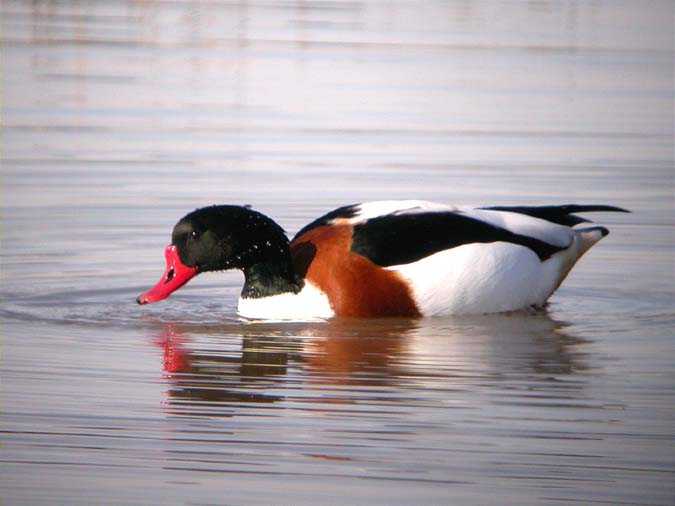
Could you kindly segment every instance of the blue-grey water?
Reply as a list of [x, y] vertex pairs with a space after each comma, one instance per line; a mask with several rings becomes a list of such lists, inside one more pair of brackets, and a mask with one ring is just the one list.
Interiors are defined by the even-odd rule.
[[[134, 1], [4, 1], [0, 4], [2, 52], [1, 406], [0, 495], [4, 504], [624, 504], [671, 505], [675, 503], [675, 229], [673, 138], [673, 4], [669, 1], [286, 1], [195, 2]], [[210, 203], [250, 204], [276, 219], [291, 234], [322, 213], [343, 204], [385, 198], [419, 198], [457, 204], [607, 203], [632, 209], [632, 214], [595, 214], [612, 232], [581, 261], [544, 312], [466, 318], [345, 320], [311, 323], [245, 323], [233, 313], [242, 275], [233, 272], [202, 275], [162, 304], [138, 307], [133, 298], [158, 280], [173, 223], [188, 211]]]

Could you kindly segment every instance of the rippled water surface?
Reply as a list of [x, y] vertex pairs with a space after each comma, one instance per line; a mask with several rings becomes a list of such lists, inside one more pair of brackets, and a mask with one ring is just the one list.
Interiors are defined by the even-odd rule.
[[[675, 504], [675, 318], [672, 3], [626, 1], [298, 2], [24, 2], [2, 1], [2, 402], [0, 495], [7, 504], [577, 504]], [[594, 215], [613, 232], [581, 261], [545, 311], [469, 318], [348, 320], [307, 323], [241, 322], [234, 313], [242, 276], [232, 272], [201, 276], [164, 303], [138, 307], [134, 296], [155, 282], [163, 268], [162, 252], [175, 221], [189, 210], [211, 203], [250, 204], [273, 217], [291, 234], [321, 213], [343, 204], [385, 198], [420, 198], [460, 204], [608, 203], [633, 209], [631, 215]]]

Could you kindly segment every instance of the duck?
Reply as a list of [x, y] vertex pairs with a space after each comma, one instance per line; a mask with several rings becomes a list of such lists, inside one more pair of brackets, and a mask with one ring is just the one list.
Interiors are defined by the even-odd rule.
[[419, 200], [386, 200], [346, 205], [331, 211], [305, 226], [290, 241], [280, 225], [267, 216], [245, 205], [214, 205], [197, 209], [182, 217], [173, 228], [171, 242], [165, 249], [165, 271], [157, 284], [135, 299], [141, 305], [162, 301], [202, 272], [237, 269], [243, 272], [244, 282], [237, 306], [239, 316], [249, 319], [291, 320], [343, 317], [425, 317], [449, 315], [497, 313], [544, 307], [578, 260], [595, 244], [610, 232], [604, 226], [579, 226], [592, 222], [576, 214], [590, 212], [630, 212], [621, 208], [607, 205], [505, 206], [478, 207], [454, 206]]

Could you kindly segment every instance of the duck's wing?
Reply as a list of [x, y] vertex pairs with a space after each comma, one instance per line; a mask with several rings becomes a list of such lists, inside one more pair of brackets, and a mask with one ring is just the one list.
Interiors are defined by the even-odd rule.
[[456, 207], [420, 200], [391, 200], [353, 204], [336, 209], [312, 222], [297, 233], [294, 240], [313, 229], [324, 226], [347, 225], [353, 227], [351, 251], [367, 258], [374, 263], [383, 267], [411, 263], [438, 252], [467, 244], [480, 243], [508, 242], [530, 248], [543, 262], [557, 252], [570, 247], [574, 237], [572, 226], [591, 221], [573, 214], [583, 212], [630, 212], [619, 207], [603, 205], [523, 206], [510, 207], [502, 206], [476, 208], [466, 207]]
[[439, 252], [467, 244], [505, 242], [523, 246], [533, 251], [543, 262], [555, 253], [569, 247], [573, 239], [573, 232], [569, 227], [555, 224], [522, 214], [501, 211], [439, 207], [402, 209], [384, 215], [374, 216], [353, 224], [352, 251], [366, 257], [376, 264], [385, 267], [412, 263]]
[[306, 226], [296, 235], [296, 239], [314, 228], [325, 226], [347, 225], [352, 227], [351, 251], [367, 258], [377, 265], [384, 267], [412, 263], [435, 253], [467, 244], [481, 243], [507, 242], [530, 248], [542, 262], [555, 253], [569, 247], [573, 238], [573, 232], [570, 227], [542, 219], [525, 213], [494, 209], [477, 209], [465, 207], [453, 207], [426, 201], [411, 200], [407, 201], [378, 201], [341, 207], [325, 215]]

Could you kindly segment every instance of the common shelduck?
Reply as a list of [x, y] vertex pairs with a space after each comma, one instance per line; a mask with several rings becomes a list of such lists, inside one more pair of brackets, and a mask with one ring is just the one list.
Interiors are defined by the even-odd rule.
[[154, 287], [137, 298], [139, 305], [163, 300], [201, 272], [234, 269], [242, 270], [246, 279], [238, 303], [238, 312], [242, 317], [268, 319], [329, 318], [335, 316], [366, 317], [494, 313], [542, 306], [562, 282], [578, 259], [609, 231], [603, 227], [572, 228], [589, 221], [573, 213], [597, 211], [629, 212], [618, 207], [599, 205], [578, 205], [523, 207], [454, 207], [425, 201], [410, 200], [371, 202], [340, 207], [317, 219], [300, 230], [290, 242], [281, 227], [268, 217], [246, 206], [218, 205], [198, 209], [186, 215], [174, 226], [171, 244], [165, 248], [166, 271]]

